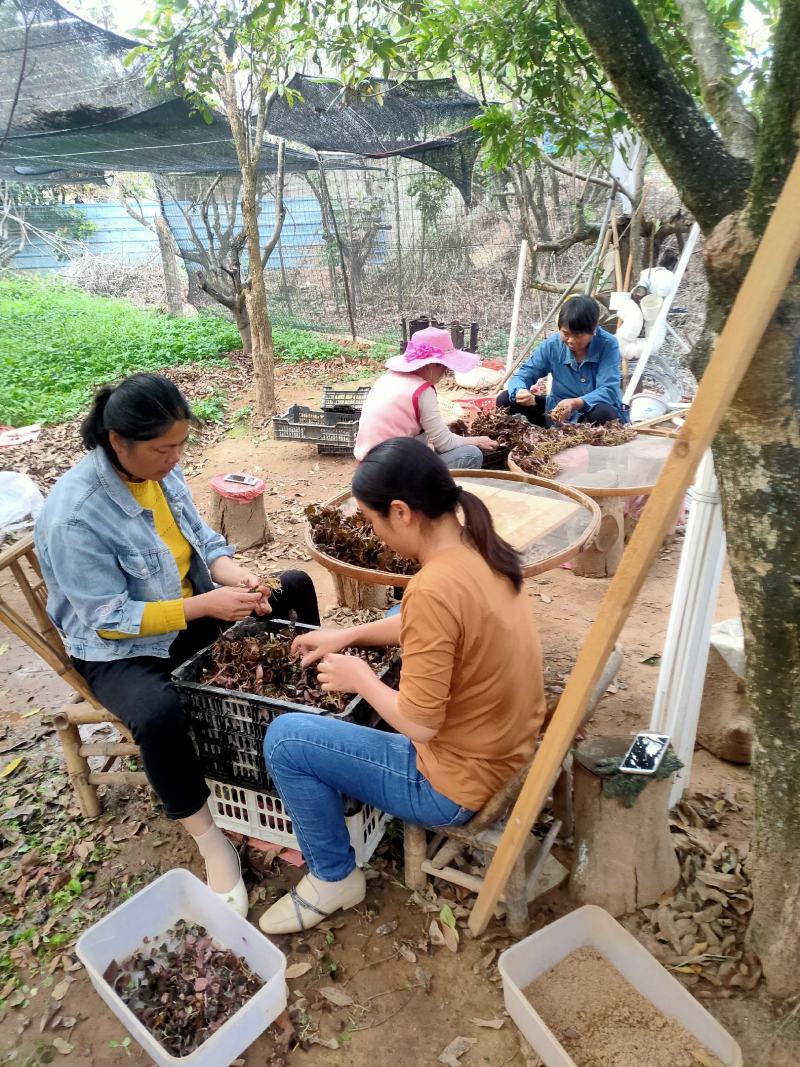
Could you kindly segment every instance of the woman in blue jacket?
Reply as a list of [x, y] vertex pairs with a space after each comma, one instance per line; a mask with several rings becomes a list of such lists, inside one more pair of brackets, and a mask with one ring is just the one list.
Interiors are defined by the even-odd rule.
[[129, 728], [140, 748], [144, 769], [169, 818], [180, 820], [204, 856], [209, 886], [244, 916], [248, 901], [236, 851], [213, 822], [207, 803], [209, 793], [178, 694], [170, 682], [171, 670], [214, 641], [228, 624], [256, 613], [285, 617], [293, 609], [302, 623], [320, 624], [314, 585], [303, 571], [284, 572], [280, 593], [262, 592], [257, 576], [233, 561], [234, 548], [201, 520], [178, 465], [193, 417], [187, 401], [172, 382], [155, 374], [136, 374], [114, 387], [101, 388], [80, 432], [89, 454], [59, 479], [48, 496], [35, 526], [35, 543], [48, 591], [47, 613], [61, 634], [67, 652], [97, 699]]
[[[530, 422], [543, 427], [556, 423], [583, 422], [599, 425], [611, 421], [630, 421], [623, 407], [620, 383], [620, 354], [617, 339], [599, 326], [599, 306], [593, 298], [581, 295], [569, 299], [560, 310], [558, 321], [559, 330], [546, 339], [510, 380], [508, 389], [497, 397], [496, 406], [524, 415]], [[538, 390], [537, 383], [549, 374], [553, 376], [551, 393], [546, 397]]]

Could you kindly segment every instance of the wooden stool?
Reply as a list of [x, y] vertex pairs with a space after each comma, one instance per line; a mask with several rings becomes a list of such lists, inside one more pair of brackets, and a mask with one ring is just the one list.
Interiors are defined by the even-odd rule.
[[[138, 755], [138, 749], [124, 725], [98, 703], [83, 678], [74, 667], [64, 648], [59, 635], [46, 613], [47, 593], [35, 552], [32, 534], [0, 553], [0, 576], [9, 571], [28, 609], [28, 617], [23, 617], [18, 606], [0, 594], [0, 620], [74, 689], [74, 696], [53, 717], [64, 756], [65, 765], [83, 816], [90, 818], [100, 815], [101, 807], [97, 793], [97, 785], [110, 783], [146, 784], [145, 772], [128, 770], [117, 765], [127, 757]], [[80, 725], [112, 723], [120, 735], [120, 740], [84, 743], [80, 734]], [[105, 758], [100, 768], [94, 771], [88, 762], [93, 755]]]
[[[593, 540], [574, 560], [572, 564], [573, 573], [580, 577], [603, 578], [613, 576], [616, 572], [624, 550], [624, 506], [625, 498], [620, 496], [603, 496], [595, 499], [600, 509], [601, 515], [600, 526]], [[586, 494], [591, 496], [591, 492], [585, 489]]]
[[354, 611], [369, 609], [385, 611], [389, 605], [388, 587], [376, 584], [363, 582], [335, 573], [333, 575], [338, 604]]
[[[210, 524], [217, 531], [231, 544], [235, 545], [238, 551], [243, 551], [258, 545], [270, 543], [274, 538], [267, 519], [264, 502], [265, 484], [263, 480], [240, 474], [218, 475], [211, 479], [212, 497], [212, 510]], [[229, 480], [245, 478], [247, 482]]]
[[625, 915], [656, 902], [662, 894], [673, 889], [680, 878], [680, 868], [669, 830], [668, 814], [672, 775], [659, 778], [647, 776], [645, 786], [631, 807], [626, 807], [619, 798], [603, 796], [603, 780], [597, 769], [598, 762], [611, 757], [622, 758], [630, 747], [631, 737], [592, 738], [580, 744], [575, 753], [574, 805], [575, 859], [569, 886], [571, 894], [578, 903], [599, 905], [615, 916]]

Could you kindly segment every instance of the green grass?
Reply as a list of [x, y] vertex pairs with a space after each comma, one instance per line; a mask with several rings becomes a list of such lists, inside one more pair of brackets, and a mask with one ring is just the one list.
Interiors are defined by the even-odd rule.
[[174, 318], [155, 312], [143, 311], [122, 300], [93, 297], [65, 285], [9, 275], [0, 279], [0, 424], [21, 425], [34, 422], [53, 423], [76, 416], [87, 405], [96, 386], [136, 371], [155, 370], [176, 364], [217, 359], [222, 354], [241, 345], [236, 327], [221, 316], [202, 314], [190, 319]]
[[[241, 347], [239, 333], [230, 321], [219, 315], [202, 313], [193, 318], [173, 318], [157, 312], [141, 310], [123, 300], [95, 297], [57, 281], [8, 274], [0, 276], [0, 424], [58, 423], [74, 417], [86, 408], [96, 387], [137, 371], [157, 370], [183, 363], [203, 361], [211, 365], [225, 365], [224, 353]], [[273, 334], [276, 360], [292, 364], [354, 355], [353, 350], [311, 331], [276, 325]], [[196, 402], [195, 411], [203, 421], [220, 421], [224, 416], [224, 398], [217, 395]], [[370, 354], [377, 362], [396, 352], [395, 345], [377, 344]]]

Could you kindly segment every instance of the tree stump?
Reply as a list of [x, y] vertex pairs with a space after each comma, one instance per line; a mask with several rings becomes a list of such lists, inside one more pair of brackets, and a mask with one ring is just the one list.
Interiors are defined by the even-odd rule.
[[648, 776], [646, 786], [630, 808], [624, 806], [621, 799], [604, 797], [602, 790], [603, 779], [594, 769], [600, 760], [624, 756], [631, 742], [631, 737], [593, 738], [579, 745], [575, 755], [574, 798], [574, 863], [569, 886], [571, 894], [578, 903], [600, 905], [616, 918], [657, 902], [662, 894], [673, 889], [679, 880], [680, 869], [669, 831], [668, 814], [672, 775], [658, 779]]
[[337, 574], [333, 575], [338, 604], [354, 611], [369, 609], [383, 611], [387, 609], [389, 605], [388, 588], [385, 586], [362, 582]]
[[609, 577], [616, 573], [624, 548], [624, 497], [601, 497], [596, 500], [601, 511], [601, 522], [593, 541], [572, 562], [573, 573], [581, 577], [600, 578]]
[[705, 749], [721, 759], [740, 764], [750, 764], [754, 737], [754, 726], [747, 702], [744, 678], [740, 677], [715, 647], [712, 640], [710, 649], [698, 724], [697, 741]]
[[271, 543], [273, 536], [266, 515], [263, 494], [251, 500], [239, 501], [223, 497], [214, 491], [212, 498], [212, 512], [210, 525], [225, 537], [228, 542], [235, 545], [238, 551], [246, 550], [257, 545]]

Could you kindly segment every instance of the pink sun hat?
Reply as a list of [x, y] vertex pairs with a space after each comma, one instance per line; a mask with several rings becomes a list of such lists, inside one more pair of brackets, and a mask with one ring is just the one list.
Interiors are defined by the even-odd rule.
[[390, 370], [400, 372], [414, 372], [429, 364], [438, 363], [457, 373], [464, 373], [476, 367], [480, 359], [477, 354], [455, 349], [449, 330], [433, 327], [429, 327], [415, 333], [408, 342], [404, 353], [390, 358], [385, 365]]

